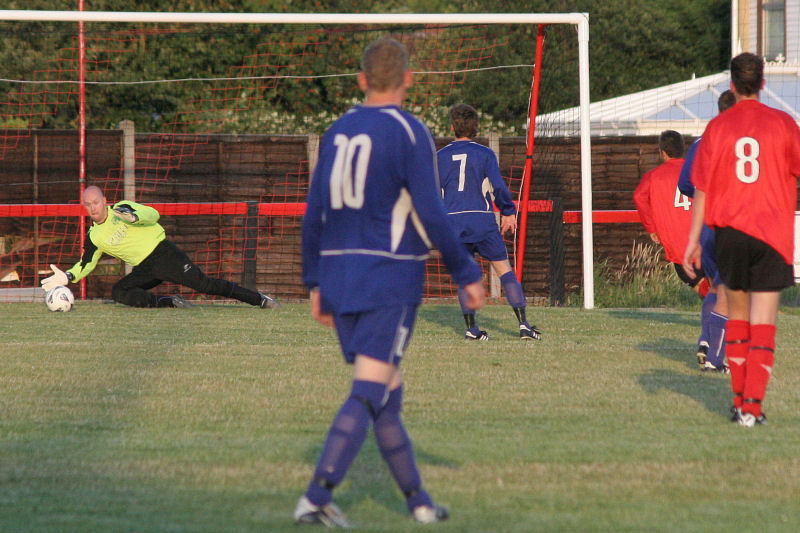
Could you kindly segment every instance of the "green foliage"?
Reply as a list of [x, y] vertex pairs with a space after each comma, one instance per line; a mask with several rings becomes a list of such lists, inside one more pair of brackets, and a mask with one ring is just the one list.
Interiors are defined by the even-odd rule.
[[[719, 71], [728, 64], [728, 1], [697, 2], [689, 0], [660, 3], [631, 0], [533, 1], [467, 0], [460, 2], [404, 0], [330, 2], [321, 0], [183, 0], [175, 2], [144, 0], [132, 6], [129, 0], [89, 0], [86, 10], [110, 10], [226, 12], [588, 12], [590, 16], [591, 99], [599, 100]], [[184, 83], [120, 86], [89, 86], [87, 115], [90, 128], [114, 128], [122, 118], [136, 121], [138, 131], [173, 132], [209, 131], [306, 133], [323, 131], [331, 120], [361, 98], [352, 76], [339, 78], [274, 82], [266, 80], [250, 84], [218, 81], [215, 85]], [[102, 37], [123, 37], [131, 25], [89, 24], [88, 60], [110, 61], [99, 64], [101, 72], [90, 73], [89, 80], [172, 80], [193, 77], [223, 77], [262, 73], [248, 62], [265, 42], [290, 41], [291, 35], [300, 35], [296, 26], [225, 27], [181, 29], [149, 25], [151, 32], [125, 41], [103, 43]], [[482, 111], [482, 132], [523, 135], [527, 116], [531, 69], [522, 68], [504, 73], [501, 79], [495, 71], [469, 74], [462, 88], [432, 104], [424, 117], [437, 135], [449, 134], [445, 109], [458, 101], [471, 102]], [[74, 69], [75, 23], [3, 23], [0, 27], [0, 61], [5, 79], [29, 79], [31, 71], [52, 72], [55, 51], [73, 50], [62, 68]], [[577, 46], [573, 28], [547, 27], [539, 107], [541, 113], [578, 105]], [[325, 56], [312, 54], [315, 46], [297, 41], [281, 51], [303, 59], [298, 72], [276, 69], [275, 74], [354, 74], [362, 48], [380, 33], [366, 31], [360, 39], [338, 47], [335, 42]], [[533, 64], [536, 27], [512, 26], [486, 29], [508, 43], [496, 50], [497, 62], [505, 65]], [[78, 102], [74, 97], [46, 103], [30, 124], [51, 128], [75, 128]], [[64, 3], [56, 0], [38, 0], [27, 2], [9, 2], [8, 9], [65, 9]], [[208, 102], [213, 94], [238, 105], [224, 116], [207, 114], [219, 104]], [[25, 105], [25, 96], [17, 94], [18, 87], [5, 85], [11, 103]], [[211, 119], [213, 127], [197, 125]], [[264, 107], [252, 107], [257, 99]]]

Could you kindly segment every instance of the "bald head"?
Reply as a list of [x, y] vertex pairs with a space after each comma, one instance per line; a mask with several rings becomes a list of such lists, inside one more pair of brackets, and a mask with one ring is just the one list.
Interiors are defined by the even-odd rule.
[[106, 199], [102, 190], [96, 186], [89, 186], [84, 190], [83, 197], [83, 204], [88, 214], [93, 221], [98, 224], [105, 222], [107, 215]]

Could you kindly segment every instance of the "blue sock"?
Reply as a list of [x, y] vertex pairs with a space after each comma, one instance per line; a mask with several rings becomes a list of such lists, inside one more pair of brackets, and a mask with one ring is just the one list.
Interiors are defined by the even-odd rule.
[[718, 368], [723, 367], [725, 355], [725, 343], [724, 339], [727, 321], [727, 317], [721, 315], [715, 312], [710, 313], [708, 330], [709, 334], [708, 340], [709, 344], [709, 349], [706, 360]]
[[427, 492], [423, 490], [419, 471], [416, 462], [412, 444], [402, 423], [401, 416], [403, 388], [402, 386], [390, 392], [388, 401], [374, 422], [374, 432], [381, 454], [388, 466], [398, 486], [406, 497], [406, 501], [409, 511], [421, 505], [433, 506], [433, 502]]
[[521, 308], [526, 306], [525, 298], [522, 287], [515, 274], [512, 270], [499, 277], [501, 282], [508, 302], [512, 308]]
[[386, 399], [387, 385], [366, 381], [354, 380], [350, 395], [339, 410], [329, 430], [324, 447], [312, 480], [305, 495], [314, 504], [320, 506], [326, 505], [332, 500], [332, 489], [341, 482], [365, 440], [370, 420], [381, 408]]
[[708, 329], [709, 323], [709, 318], [717, 301], [717, 297], [716, 293], [709, 292], [703, 300], [701, 310], [701, 331], [700, 336], [698, 339], [698, 346], [702, 340], [710, 344], [709, 337], [709, 333]]
[[457, 291], [459, 303], [461, 307], [462, 314], [474, 314], [475, 311], [471, 309], [466, 306], [466, 302], [468, 301], [468, 297], [466, 292], [463, 288], [459, 287]]

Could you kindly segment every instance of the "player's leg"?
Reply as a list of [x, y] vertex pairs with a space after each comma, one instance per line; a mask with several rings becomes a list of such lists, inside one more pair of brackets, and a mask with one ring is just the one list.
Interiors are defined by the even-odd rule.
[[532, 326], [528, 323], [526, 313], [526, 303], [522, 287], [511, 267], [508, 259], [500, 261], [492, 261], [491, 264], [496, 274], [500, 280], [508, 302], [512, 308], [518, 321], [520, 338], [525, 340], [532, 339], [541, 340], [541, 332], [534, 326]]
[[[458, 298], [466, 328], [465, 335], [465, 339], [470, 340], [480, 340], [482, 341], [489, 340], [489, 336], [487, 332], [480, 329], [476, 324], [476, 314], [475, 310], [468, 307], [469, 296], [460, 286], [457, 291]], [[465, 248], [469, 254], [474, 255], [475, 251], [474, 244], [470, 243], [464, 243]]]
[[[747, 427], [766, 423], [766, 418], [760, 410], [774, 361], [775, 327], [780, 297], [780, 290], [793, 284], [793, 266], [785, 262], [780, 254], [764, 242], [731, 228], [719, 228], [716, 241], [720, 273], [726, 285], [730, 318], [727, 324], [728, 332], [741, 323], [747, 323], [749, 341], [746, 354], [742, 357], [741, 348], [727, 344], [727, 354], [731, 368], [732, 386], [735, 382], [734, 394], [738, 394], [738, 412], [735, 417], [738, 423]], [[734, 379], [734, 358], [743, 368]]]
[[761, 405], [764, 398], [774, 362], [775, 336], [776, 329], [775, 325], [780, 297], [780, 292], [752, 292], [750, 296], [750, 349], [747, 357], [742, 410], [743, 419], [747, 414], [752, 415], [754, 423], [758, 421], [763, 424], [766, 419], [762, 414]]
[[727, 323], [725, 335], [726, 352], [729, 363], [733, 396], [734, 420], [738, 420], [737, 414], [741, 412], [743, 401], [743, 396], [746, 374], [746, 363], [751, 341], [749, 317], [750, 296], [747, 292], [726, 287], [726, 293], [729, 309], [729, 317]]
[[331, 509], [344, 519], [340, 511], [331, 505], [333, 490], [341, 483], [363, 444], [367, 434], [370, 421], [383, 406], [387, 397], [388, 386], [394, 369], [392, 365], [359, 354], [355, 359], [355, 369], [350, 394], [338, 411], [329, 429], [321, 455], [315, 469], [313, 478], [295, 510], [295, 519], [300, 523], [321, 522], [326, 525], [326, 519], [336, 520], [326, 516], [326, 509]]
[[747, 369], [746, 364], [751, 342], [750, 321], [750, 256], [749, 247], [751, 243], [751, 237], [731, 228], [723, 227], [715, 230], [715, 244], [717, 265], [720, 277], [725, 287], [725, 294], [728, 306], [728, 318], [725, 334], [726, 353], [730, 369], [734, 416], [730, 420], [739, 422], [743, 401], [743, 395]]
[[403, 386], [400, 382], [396, 387], [391, 389], [386, 404], [375, 419], [374, 424], [374, 431], [381, 455], [387, 464], [398, 486], [406, 498], [407, 507], [416, 521], [425, 523], [443, 520], [447, 518], [448, 513], [446, 508], [434, 505], [430, 496], [422, 487], [421, 477], [416, 462], [413, 446], [402, 422], [401, 415], [403, 396]]
[[741, 423], [747, 426], [766, 423], [766, 418], [762, 412], [762, 405], [774, 362], [775, 338], [775, 327], [780, 299], [780, 290], [794, 283], [793, 266], [789, 264], [772, 248], [760, 240], [752, 239], [753, 260], [751, 264], [750, 319], [750, 349], [747, 357]]
[[679, 263], [673, 263], [674, 270], [681, 281], [694, 290], [703, 301], [701, 308], [701, 330], [698, 339], [696, 353], [697, 360], [700, 370], [706, 370], [706, 360], [709, 349], [709, 338], [708, 327], [710, 314], [716, 302], [716, 295], [711, 290], [711, 285], [706, 277], [703, 268], [699, 269], [694, 278], [690, 277]]
[[154, 273], [162, 279], [188, 287], [200, 293], [221, 296], [238, 300], [255, 306], [272, 307], [273, 300], [262, 294], [226, 280], [207, 276], [198, 266], [193, 263], [186, 253], [170, 241], [166, 240], [161, 242], [154, 252], [156, 256], [153, 268]]
[[541, 332], [528, 322], [526, 314], [526, 302], [522, 286], [516, 277], [509, 262], [506, 247], [499, 231], [490, 233], [484, 240], [477, 244], [477, 252], [483, 257], [488, 260], [501, 282], [507, 301], [512, 308], [518, 321], [520, 338], [524, 340], [534, 339], [541, 340]]
[[[397, 328], [400, 333], [392, 344], [393, 359], [394, 363], [393, 372], [388, 382], [388, 394], [384, 405], [373, 415], [375, 436], [381, 454], [398, 486], [405, 497], [407, 508], [417, 522], [427, 523], [445, 520], [449, 514], [446, 508], [434, 504], [429, 494], [424, 490], [412, 443], [401, 419], [403, 399], [403, 385], [402, 374], [398, 365], [408, 343], [415, 319], [416, 314], [415, 310], [403, 317]], [[364, 356], [357, 356], [354, 371], [354, 379], [385, 380], [387, 369], [381, 361]]]
[[489, 336], [487, 332], [476, 326], [476, 314], [474, 309], [470, 309], [467, 305], [469, 298], [466, 292], [463, 288], [459, 287], [457, 291], [459, 303], [461, 308], [465, 323], [466, 328], [465, 335], [465, 339], [470, 340], [489, 340]]
[[[727, 300], [717, 265], [715, 242], [715, 232], [708, 227], [704, 225], [699, 239], [702, 247], [702, 266], [707, 278], [711, 282], [710, 286], [715, 295], [712, 300], [709, 300], [710, 294], [704, 300], [702, 312], [702, 324], [705, 336], [707, 347], [704, 354], [705, 364], [701, 365], [703, 370], [727, 372], [729, 368], [725, 362], [725, 345], [724, 338], [727, 320]], [[707, 309], [707, 302], [713, 302], [713, 308]], [[698, 353], [698, 362], [700, 362], [700, 353]]]
[[144, 308], [147, 307], [172, 307], [172, 300], [168, 297], [160, 297], [148, 291], [160, 284], [161, 280], [154, 278], [150, 270], [148, 264], [143, 263], [133, 268], [132, 272], [119, 280], [112, 288], [112, 299], [117, 302], [128, 306]]
[[[331, 502], [333, 489], [341, 482], [364, 441], [370, 420], [377, 420], [391, 399], [392, 405], [388, 412], [398, 411], [402, 401], [402, 377], [398, 365], [407, 346], [416, 316], [416, 309], [408, 306], [398, 306], [355, 315], [336, 316], [336, 326], [346, 359], [354, 364], [351, 394], [340, 409], [330, 429], [312, 481], [294, 514], [298, 522], [322, 521], [317, 520]], [[392, 461], [386, 460], [409, 502], [410, 508], [415, 517], [420, 513], [415, 508], [427, 506], [435, 510], [430, 498], [422, 488], [410, 441], [392, 450]], [[392, 424], [388, 415], [380, 425], [385, 428]], [[381, 449], [388, 448], [381, 444], [381, 436], [376, 435]], [[405, 433], [401, 423], [400, 430]]]
[[697, 361], [701, 370], [706, 370], [706, 360], [708, 355], [710, 344], [709, 340], [710, 338], [709, 328], [710, 322], [710, 317], [717, 300], [717, 294], [715, 290], [710, 290], [703, 300], [701, 307], [701, 331], [697, 343]]
[[368, 319], [361, 314], [335, 315], [335, 325], [346, 362], [355, 365], [350, 393], [339, 409], [328, 431], [321, 455], [317, 463], [313, 477], [303, 497], [298, 501], [294, 515], [297, 523], [321, 523], [330, 527], [347, 527], [347, 523], [339, 509], [332, 504], [332, 491], [340, 484], [364, 442], [373, 413], [380, 409], [385, 401], [389, 383], [393, 376], [394, 367], [389, 363], [376, 360], [374, 366], [366, 356], [356, 354], [358, 344], [363, 337], [362, 329], [367, 325]]
[[714, 285], [716, 292], [716, 302], [713, 309], [710, 313], [708, 319], [708, 343], [709, 347], [706, 358], [707, 368], [711, 370], [723, 372], [730, 372], [726, 362], [725, 339], [728, 318], [727, 299], [724, 284], [716, 283]]

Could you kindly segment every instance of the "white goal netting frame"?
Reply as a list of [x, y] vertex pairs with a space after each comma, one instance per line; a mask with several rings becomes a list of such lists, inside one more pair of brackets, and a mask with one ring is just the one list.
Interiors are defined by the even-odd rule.
[[98, 22], [143, 23], [232, 24], [524, 24], [546, 25], [565, 24], [575, 26], [578, 41], [579, 89], [580, 116], [579, 121], [581, 167], [581, 191], [584, 309], [594, 309], [594, 278], [593, 255], [590, 122], [589, 111], [589, 72], [588, 49], [589, 36], [588, 13], [545, 14], [523, 13], [493, 14], [310, 14], [270, 13], [186, 13], [77, 11], [0, 10], [0, 20], [11, 21]]

